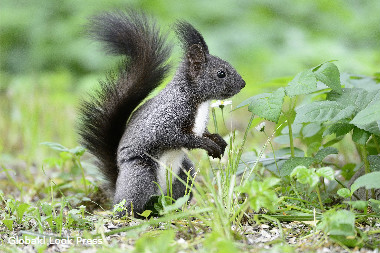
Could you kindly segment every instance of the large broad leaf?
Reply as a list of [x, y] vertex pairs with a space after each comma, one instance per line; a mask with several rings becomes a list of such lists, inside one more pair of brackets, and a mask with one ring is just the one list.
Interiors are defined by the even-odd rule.
[[354, 127], [354, 125], [347, 123], [340, 122], [332, 125], [327, 129], [324, 131], [323, 136], [324, 137], [331, 134], [335, 134], [337, 138], [338, 137], [343, 136], [351, 131]]
[[344, 88], [343, 90], [342, 88], [342, 93], [340, 94], [334, 91], [331, 91], [327, 96], [327, 100], [334, 101], [335, 101], [345, 106], [355, 106], [357, 112], [361, 111], [374, 101], [379, 100], [380, 95], [378, 90], [372, 91], [368, 91], [364, 89], [358, 88]]
[[354, 75], [346, 73], [341, 73], [341, 82], [348, 88], [362, 88], [368, 91], [378, 90], [379, 89], [379, 85], [376, 77], [371, 77], [359, 75]]
[[317, 88], [317, 82], [316, 78], [314, 74], [311, 70], [307, 70], [300, 73], [296, 75], [294, 79], [289, 83], [285, 90], [287, 95], [291, 97], [298, 95], [307, 94], [314, 92]]
[[380, 120], [380, 100], [376, 101], [375, 101], [363, 110], [358, 113], [350, 123], [353, 124], [362, 129], [370, 132], [376, 134], [380, 134], [380, 128], [379, 130]]
[[364, 175], [356, 179], [354, 183], [351, 186], [351, 190], [352, 194], [354, 192], [361, 187], [365, 187], [367, 189], [373, 189], [380, 188], [380, 171], [375, 171], [377, 172], [372, 172]]
[[338, 121], [349, 117], [353, 114], [355, 110], [355, 106], [346, 106], [341, 104], [334, 101], [318, 101], [320, 102], [315, 102], [308, 104], [296, 109], [297, 114], [295, 120], [296, 123], [303, 122], [315, 122]]
[[261, 94], [256, 96], [251, 97], [247, 99], [242, 102], [237, 106], [236, 107], [235, 109], [239, 109], [240, 108], [248, 105], [252, 103], [250, 102], [253, 102], [257, 96], [263, 95], [266, 94], [270, 94], [268, 93], [263, 93], [265, 94]]
[[380, 121], [376, 121], [374, 122], [373, 122], [367, 125], [358, 125], [358, 127], [364, 130], [374, 134], [380, 136]]
[[361, 145], [365, 145], [367, 142], [371, 134], [368, 132], [364, 130], [360, 129], [356, 127], [355, 127], [353, 131], [352, 138], [352, 140], [356, 143], [360, 144]]
[[284, 163], [280, 170], [280, 176], [286, 176], [290, 175], [294, 168], [298, 166], [302, 166], [309, 167], [312, 163], [316, 161], [314, 158], [310, 157], [292, 157]]
[[248, 108], [249, 111], [263, 118], [277, 123], [280, 116], [283, 103], [285, 95], [284, 88], [280, 88], [275, 91], [271, 93], [267, 93], [258, 95], [253, 98], [251, 103]]
[[370, 198], [369, 203], [372, 209], [375, 213], [380, 214], [380, 200], [371, 199]]
[[313, 70], [315, 75], [317, 79], [318, 80], [322, 82], [335, 91], [340, 94], [342, 91], [340, 80], [340, 74], [338, 69], [336, 65], [330, 62], [327, 62], [317, 67]]
[[[302, 134], [303, 138], [308, 138], [316, 135], [321, 129], [322, 128], [320, 123], [311, 123], [304, 126], [303, 126], [302, 130]], [[300, 124], [301, 126], [304, 124]]]
[[336, 148], [332, 147], [325, 147], [327, 148], [320, 149], [316, 154], [314, 157], [317, 161], [322, 162], [325, 157], [332, 154], [338, 154], [338, 150]]
[[328, 217], [324, 215], [323, 217], [323, 221], [321, 222], [327, 222], [327, 228], [324, 230], [330, 235], [334, 235], [351, 236], [355, 235], [355, 214], [349, 211], [345, 210], [337, 210], [339, 211], [329, 213], [329, 217]]

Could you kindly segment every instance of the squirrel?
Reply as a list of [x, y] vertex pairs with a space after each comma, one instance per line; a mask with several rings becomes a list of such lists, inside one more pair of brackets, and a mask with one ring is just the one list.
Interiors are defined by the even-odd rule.
[[[155, 96], [147, 100], [149, 94], [159, 86], [170, 70], [168, 62], [172, 47], [167, 41], [167, 36], [162, 34], [155, 21], [142, 12], [128, 10], [124, 11], [103, 13], [90, 19], [89, 34], [95, 39], [105, 43], [105, 48], [108, 53], [125, 56], [125, 59], [117, 74], [110, 74], [105, 81], [100, 81], [100, 89], [81, 103], [79, 110], [79, 125], [78, 130], [81, 145], [97, 158], [99, 170], [108, 184], [107, 188], [113, 195], [113, 203], [118, 204], [124, 199], [126, 211], [142, 213], [151, 197], [160, 194], [158, 183], [162, 191], [166, 193], [166, 170], [170, 167], [173, 173], [186, 182], [187, 174], [194, 166], [184, 151], [194, 149], [205, 149], [212, 158], [221, 158], [227, 145], [225, 141], [220, 135], [210, 133], [207, 128], [210, 101], [226, 99], [238, 93], [245, 85], [245, 81], [229, 63], [209, 53], [208, 47], [202, 35], [190, 24], [184, 21], [176, 21], [175, 31], [182, 44], [184, 56], [172, 80]], [[174, 199], [184, 196], [186, 189], [185, 185], [173, 175], [172, 194]]]

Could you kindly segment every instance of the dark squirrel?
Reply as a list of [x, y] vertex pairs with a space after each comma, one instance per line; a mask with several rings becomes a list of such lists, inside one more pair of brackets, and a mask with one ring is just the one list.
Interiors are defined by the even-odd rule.
[[[210, 100], [225, 99], [236, 94], [245, 86], [245, 82], [230, 64], [210, 54], [203, 37], [191, 24], [182, 21], [176, 23], [176, 33], [183, 45], [184, 57], [173, 78], [157, 95], [140, 105], [154, 89], [159, 86], [170, 70], [167, 62], [171, 52], [171, 48], [155, 23], [143, 13], [132, 11], [107, 13], [92, 18], [89, 32], [97, 40], [104, 42], [106, 49], [109, 53], [126, 56], [123, 64], [116, 76], [109, 75], [106, 81], [100, 83], [100, 89], [80, 106], [80, 122], [78, 130], [81, 144], [99, 160], [99, 170], [109, 184], [108, 188], [113, 194], [114, 205], [126, 199], [126, 210], [142, 213], [146, 204], [153, 195], [161, 195], [157, 182], [166, 194], [166, 171], [168, 167], [186, 182], [187, 176], [185, 172], [189, 171], [194, 167], [184, 151], [198, 148], [206, 150], [211, 157], [220, 158], [228, 145], [220, 135], [210, 133], [207, 129]], [[185, 194], [186, 188], [185, 184], [173, 176], [172, 189], [173, 198], [177, 199]]]

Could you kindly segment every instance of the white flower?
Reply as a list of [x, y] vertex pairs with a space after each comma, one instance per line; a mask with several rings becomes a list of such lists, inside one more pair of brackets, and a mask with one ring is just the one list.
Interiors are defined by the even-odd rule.
[[260, 132], [263, 132], [265, 128], [266, 123], [265, 122], [264, 120], [263, 122], [262, 122], [255, 127], [256, 130]]
[[218, 107], [222, 109], [223, 109], [225, 105], [229, 105], [233, 103], [232, 102], [231, 100], [218, 100], [210, 105], [212, 106], [210, 107]]

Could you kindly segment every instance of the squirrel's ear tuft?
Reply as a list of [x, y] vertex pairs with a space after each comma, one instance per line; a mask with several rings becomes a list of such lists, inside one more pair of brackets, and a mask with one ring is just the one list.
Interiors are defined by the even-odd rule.
[[176, 28], [176, 33], [178, 37], [182, 43], [183, 46], [185, 51], [188, 52], [190, 51], [192, 46], [194, 45], [198, 45], [204, 53], [204, 54], [208, 54], [209, 53], [207, 44], [206, 43], [203, 37], [192, 25], [187, 22], [183, 21], [180, 21], [175, 24]]
[[201, 71], [203, 62], [206, 62], [206, 56], [202, 48], [199, 44], [194, 44], [188, 49], [186, 57], [187, 56], [189, 71], [189, 75], [191, 79], [195, 79]]

